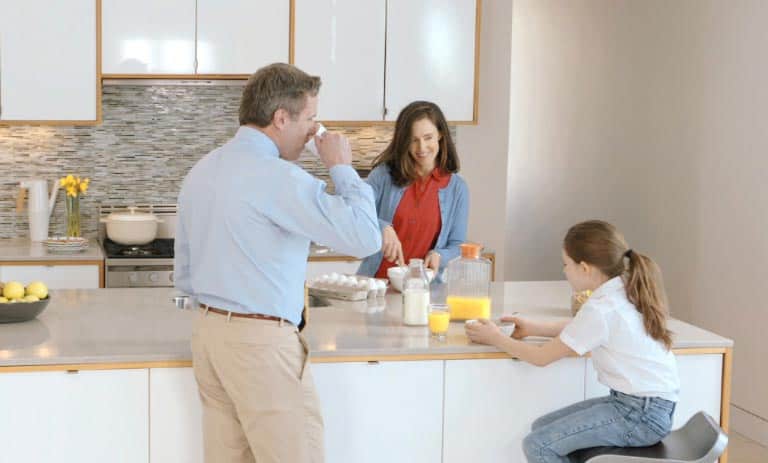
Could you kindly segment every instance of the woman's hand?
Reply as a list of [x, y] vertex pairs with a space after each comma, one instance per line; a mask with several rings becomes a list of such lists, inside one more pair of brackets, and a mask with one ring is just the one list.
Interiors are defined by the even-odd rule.
[[405, 265], [401, 242], [392, 226], [386, 226], [382, 232], [382, 251], [384, 258], [391, 262], [395, 263], [399, 266], [403, 266]]
[[499, 341], [504, 339], [506, 337], [494, 323], [485, 319], [481, 319], [474, 323], [465, 324], [465, 332], [471, 341], [476, 343], [490, 345], [498, 346]]
[[436, 276], [439, 272], [441, 256], [437, 251], [429, 251], [426, 256], [424, 260], [424, 264], [425, 268], [432, 269], [435, 273]]

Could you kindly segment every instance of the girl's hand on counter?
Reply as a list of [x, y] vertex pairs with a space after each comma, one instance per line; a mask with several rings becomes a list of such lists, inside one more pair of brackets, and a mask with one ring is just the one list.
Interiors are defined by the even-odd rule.
[[486, 319], [481, 319], [474, 323], [465, 324], [465, 333], [472, 342], [482, 344], [498, 346], [500, 341], [506, 338], [497, 325]]
[[526, 337], [534, 335], [533, 323], [529, 320], [524, 319], [517, 316], [505, 315], [500, 318], [501, 322], [510, 322], [515, 324], [515, 328], [513, 332], [511, 337], [515, 339], [522, 339]]
[[426, 256], [424, 262], [425, 268], [432, 269], [435, 273], [436, 276], [439, 271], [441, 256], [437, 251], [429, 251]]
[[382, 232], [382, 251], [384, 258], [391, 262], [395, 263], [399, 266], [403, 266], [405, 265], [401, 242], [392, 226], [386, 226]]

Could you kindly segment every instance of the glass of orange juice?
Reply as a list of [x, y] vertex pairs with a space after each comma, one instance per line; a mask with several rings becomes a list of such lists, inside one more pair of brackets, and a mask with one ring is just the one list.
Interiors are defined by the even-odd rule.
[[443, 304], [430, 304], [430, 309], [428, 317], [428, 324], [431, 335], [439, 340], [445, 340], [450, 321], [450, 314], [447, 305]]

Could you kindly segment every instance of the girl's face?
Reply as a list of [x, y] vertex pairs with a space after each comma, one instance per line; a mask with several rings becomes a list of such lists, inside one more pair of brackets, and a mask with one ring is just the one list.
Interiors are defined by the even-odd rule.
[[435, 161], [439, 151], [440, 145], [441, 135], [436, 127], [429, 118], [422, 118], [413, 123], [411, 129], [411, 140], [409, 148], [410, 157], [426, 172], [431, 171], [435, 165]]
[[563, 271], [569, 283], [575, 291], [580, 291], [589, 290], [593, 291], [602, 283], [595, 280], [595, 272], [600, 273], [597, 269], [584, 262], [576, 263], [562, 248]]

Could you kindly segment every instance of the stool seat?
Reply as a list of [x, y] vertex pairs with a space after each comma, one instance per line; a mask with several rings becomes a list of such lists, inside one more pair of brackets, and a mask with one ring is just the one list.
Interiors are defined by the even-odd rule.
[[659, 443], [648, 447], [598, 447], [580, 450], [570, 454], [571, 461], [582, 463], [714, 463], [727, 447], [728, 437], [711, 417], [703, 412], [698, 412], [682, 427], [672, 432]]

